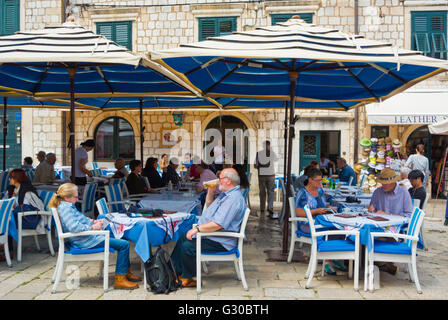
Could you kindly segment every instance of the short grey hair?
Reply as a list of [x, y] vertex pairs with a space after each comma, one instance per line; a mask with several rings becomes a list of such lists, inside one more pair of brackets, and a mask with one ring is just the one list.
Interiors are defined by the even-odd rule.
[[413, 171], [409, 168], [404, 166], [404, 168], [403, 166], [400, 170], [400, 173], [402, 173], [406, 175], [406, 178], [411, 171]]
[[230, 179], [234, 185], [240, 185], [240, 179], [239, 175], [235, 172], [231, 170], [223, 170], [222, 172], [223, 178], [226, 177]]

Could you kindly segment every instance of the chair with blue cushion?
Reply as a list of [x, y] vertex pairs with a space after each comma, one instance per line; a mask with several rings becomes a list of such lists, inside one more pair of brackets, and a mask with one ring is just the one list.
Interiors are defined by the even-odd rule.
[[95, 218], [94, 217], [95, 196], [98, 185], [99, 184], [93, 183], [91, 184], [86, 184], [84, 187], [83, 195], [82, 200], [78, 200], [79, 203], [81, 203], [81, 212], [86, 216], [91, 218]]
[[[18, 244], [17, 247], [17, 261], [20, 262], [22, 261], [22, 253], [23, 237], [32, 236], [34, 237], [35, 243], [38, 250], [40, 252], [40, 247], [38, 239], [38, 235], [46, 235], [50, 252], [53, 257], [55, 254], [52, 242], [51, 229], [52, 224], [51, 213], [47, 207], [52, 195], [53, 194], [44, 194], [48, 199], [42, 199], [44, 204], [44, 211], [34, 211], [18, 212], [17, 217]], [[44, 228], [43, 230], [33, 229], [22, 229], [23, 221], [26, 216], [32, 216], [34, 215], [39, 215], [43, 220]], [[46, 204], [45, 200], [48, 201]], [[40, 198], [39, 191], [38, 193]]]
[[[416, 262], [416, 255], [417, 245], [419, 238], [419, 234], [424, 217], [424, 211], [416, 207], [409, 222], [407, 234], [403, 234], [379, 232], [374, 232], [370, 234], [372, 242], [372, 247], [369, 253], [367, 246], [365, 254], [366, 260], [365, 275], [369, 280], [369, 289], [372, 293], [374, 290], [374, 277], [373, 273], [375, 260], [376, 261], [399, 263], [407, 263], [411, 280], [411, 281], [415, 282], [418, 294], [422, 293], [421, 287], [418, 278]], [[405, 240], [404, 242], [375, 240], [375, 238], [397, 238]]]
[[246, 174], [248, 181], [249, 187], [246, 189], [248, 189], [247, 198], [247, 202], [246, 200], [247, 206], [250, 210], [251, 209], [250, 200], [250, 193], [251, 179], [252, 173], [248, 172]]
[[105, 215], [109, 213], [110, 213], [108, 205], [105, 198], [104, 197], [95, 202], [99, 213], [99, 215]]
[[14, 198], [6, 200], [0, 200], [0, 245], [3, 243], [5, 256], [8, 267], [12, 267], [11, 259], [9, 253], [8, 239], [9, 225], [10, 220], [12, 217], [12, 209], [14, 201]]
[[92, 169], [94, 170], [90, 170], [90, 171], [93, 175], [95, 177], [101, 177], [102, 175], [102, 170], [100, 169]]
[[47, 211], [49, 211], [48, 205], [52, 197], [55, 193], [50, 191], [44, 190], [37, 190], [38, 195], [42, 200], [44, 204], [44, 209]]
[[125, 201], [122, 194], [122, 188], [120, 184], [109, 184], [111, 185], [106, 185], [104, 186], [106, 194], [106, 197], [108, 204], [109, 207], [112, 212], [118, 212], [124, 209], [124, 205]]
[[[305, 287], [309, 289], [315, 272], [318, 260], [323, 260], [323, 267], [326, 260], [354, 260], [354, 290], [358, 292], [359, 264], [359, 245], [360, 235], [358, 231], [333, 230], [316, 232], [314, 221], [308, 204], [304, 207], [311, 233], [311, 254], [309, 264], [309, 270], [310, 270]], [[326, 237], [335, 235], [354, 236], [355, 240], [354, 242], [348, 239], [338, 240], [330, 240]], [[349, 272], [350, 277], [351, 272]]]
[[[233, 232], [226, 232], [218, 231], [209, 233], [199, 232], [196, 235], [196, 266], [197, 292], [201, 293], [201, 265], [204, 269], [205, 273], [209, 272], [206, 267], [202, 262], [211, 261], [233, 261], [238, 279], [242, 281], [242, 284], [245, 290], [248, 290], [248, 286], [245, 277], [243, 266], [243, 242], [245, 234], [245, 230], [251, 209], [246, 208], [239, 233]], [[233, 237], [238, 239], [238, 244], [236, 248], [225, 252], [209, 253], [202, 252], [201, 247], [201, 239], [205, 236], [212, 236]]]
[[[289, 220], [291, 228], [290, 243], [289, 253], [288, 256], [287, 263], [291, 263], [293, 256], [294, 251], [295, 243], [298, 242], [302, 245], [303, 243], [310, 244], [312, 243], [311, 238], [311, 234], [307, 234], [302, 232], [298, 227], [298, 222], [308, 222], [307, 217], [299, 217], [296, 215], [295, 198], [290, 196], [289, 200], [290, 212], [290, 216]], [[306, 276], [307, 277], [309, 273], [309, 267]]]
[[[109, 247], [109, 239], [110, 235], [109, 231], [103, 230], [95, 230], [76, 233], [65, 233], [63, 232], [57, 209], [51, 207], [51, 211], [56, 225], [57, 235], [58, 233], [59, 248], [58, 257], [54, 273], [52, 277], [53, 287], [51, 292], [55, 293], [61, 277], [63, 268], [64, 262], [74, 262], [97, 261], [102, 261], [102, 265], [100, 271], [100, 275], [103, 274], [103, 288], [106, 293], [108, 288], [109, 262], [109, 253], [113, 253], [114, 249]], [[71, 246], [64, 242], [70, 238], [82, 236], [88, 236], [90, 235], [101, 235], [105, 237], [105, 245], [103, 248], [87, 249], [78, 249]]]
[[30, 181], [31, 182], [33, 181], [36, 169], [34, 168], [32, 169], [27, 169], [25, 170], [26, 174]]
[[96, 162], [92, 162], [92, 168], [95, 169], [99, 169], [98, 163]]

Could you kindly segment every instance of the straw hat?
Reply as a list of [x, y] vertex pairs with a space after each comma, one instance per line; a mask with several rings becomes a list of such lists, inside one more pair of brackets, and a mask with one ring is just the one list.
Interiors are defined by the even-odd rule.
[[378, 138], [378, 145], [383, 146], [385, 145], [385, 139], [384, 138], [380, 138], [379, 140]]
[[361, 163], [356, 163], [354, 166], [354, 171], [358, 174], [359, 174], [362, 168], [363, 167]]
[[394, 170], [388, 168], [384, 168], [386, 169], [382, 170], [378, 177], [376, 179], [377, 182], [383, 184], [389, 184], [394, 183], [400, 180], [400, 177], [396, 174]]
[[378, 157], [376, 161], [378, 162], [376, 163], [385, 163], [386, 161], [384, 158], [380, 157], [379, 158]]
[[394, 148], [400, 148], [402, 145], [399, 139], [395, 139], [392, 144]]
[[386, 137], [385, 139], [385, 143], [388, 144], [392, 144], [393, 142], [391, 138], [390, 137]]

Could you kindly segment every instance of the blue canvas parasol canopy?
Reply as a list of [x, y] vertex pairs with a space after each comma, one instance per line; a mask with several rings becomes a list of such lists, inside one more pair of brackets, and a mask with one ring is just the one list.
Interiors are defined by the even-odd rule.
[[95, 34], [71, 22], [67, 22], [60, 26], [48, 27], [43, 30], [19, 32], [12, 35], [0, 36], [0, 90], [9, 91], [41, 99], [70, 99], [70, 142], [72, 165], [72, 179], [74, 180], [75, 137], [74, 133], [75, 123], [75, 98], [88, 97], [105, 97], [186, 96], [194, 97], [198, 95], [197, 91], [184, 82], [163, 66], [136, 55], [122, 47], [100, 35]]
[[[149, 53], [150, 58], [166, 66], [200, 91], [202, 95], [215, 98], [225, 97], [235, 99], [236, 106], [242, 105], [241, 99], [269, 99], [289, 102], [289, 120], [285, 126], [289, 134], [285, 134], [287, 160], [285, 164], [286, 200], [290, 195], [292, 148], [295, 118], [293, 109], [300, 107], [315, 109], [348, 109], [370, 102], [380, 102], [430, 77], [448, 70], [448, 62], [427, 57], [420, 52], [402, 49], [385, 42], [366, 39], [362, 36], [348, 34], [338, 30], [306, 23], [297, 16], [284, 23], [266, 27], [259, 27], [252, 31], [238, 32], [223, 37], [210, 37], [205, 41], [181, 45], [177, 48], [163, 50]], [[283, 220], [283, 254], [286, 254], [288, 238], [288, 219]], [[259, 108], [260, 103], [254, 100], [245, 102], [255, 105]], [[289, 217], [289, 206], [285, 205], [285, 216]], [[287, 109], [285, 106], [285, 119], [288, 119]], [[227, 104], [218, 99], [225, 109]]]

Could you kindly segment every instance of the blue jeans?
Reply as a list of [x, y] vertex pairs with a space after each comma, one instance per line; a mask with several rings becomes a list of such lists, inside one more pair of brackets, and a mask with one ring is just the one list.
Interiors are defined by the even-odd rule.
[[[117, 255], [116, 266], [115, 275], [126, 275], [130, 265], [129, 254], [129, 248], [130, 246], [128, 240], [109, 238], [109, 244], [110, 248], [117, 250]], [[104, 247], [105, 242], [103, 241], [97, 245], [92, 248], [99, 248]]]

